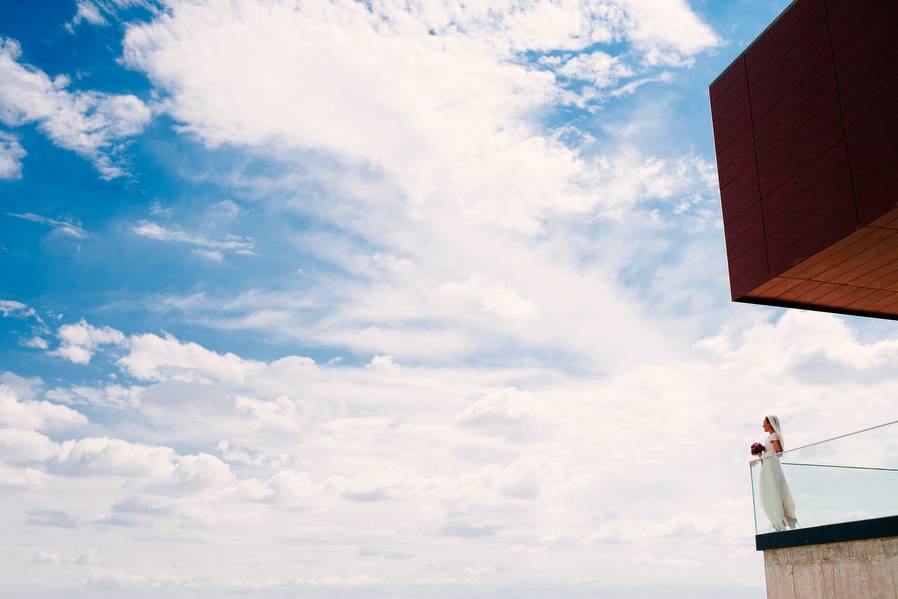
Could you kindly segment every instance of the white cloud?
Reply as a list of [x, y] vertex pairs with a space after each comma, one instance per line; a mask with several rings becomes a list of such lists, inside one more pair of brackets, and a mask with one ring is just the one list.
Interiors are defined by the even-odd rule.
[[139, 407], [140, 403], [140, 392], [142, 388], [134, 386], [128, 387], [115, 384], [102, 387], [75, 386], [68, 389], [57, 388], [47, 391], [46, 397], [55, 401], [72, 405], [88, 405], [96, 408], [113, 409], [125, 409]]
[[228, 465], [217, 457], [204, 453], [194, 455], [188, 455], [180, 458], [171, 473], [170, 486], [182, 494], [195, 492], [202, 489], [215, 488], [220, 488], [233, 481], [233, 476]]
[[154, 223], [144, 221], [132, 227], [132, 232], [142, 237], [165, 242], [181, 244], [194, 247], [193, 253], [218, 262], [223, 261], [223, 252], [239, 255], [255, 255], [255, 240], [249, 237], [231, 235], [221, 240], [209, 239], [203, 236], [179, 230], [170, 229]]
[[77, 26], [84, 22], [97, 26], [108, 26], [110, 18], [117, 19], [120, 12], [133, 8], [142, 8], [154, 13], [158, 10], [157, 3], [153, 0], [77, 0], [76, 7], [76, 13], [72, 20], [66, 24], [67, 30], [74, 33]]
[[27, 430], [64, 429], [83, 426], [88, 423], [86, 417], [71, 408], [46, 401], [31, 399], [36, 392], [37, 384], [8, 374], [1, 379], [0, 390], [0, 426]]
[[[46, 436], [32, 430], [26, 430], [14, 428], [0, 429], [0, 459], [13, 463], [43, 462], [55, 455], [56, 445]], [[18, 422], [19, 425], [29, 425], [29, 422]]]
[[396, 374], [400, 373], [400, 366], [395, 361], [392, 356], [387, 356], [375, 355], [365, 367], [369, 369]]
[[71, 23], [74, 27], [84, 21], [96, 26], [104, 26], [109, 24], [104, 16], [99, 6], [91, 0], [78, 0], [77, 5], [77, 12]]
[[643, 50], [649, 63], [675, 65], [688, 61], [699, 51], [722, 44], [722, 40], [690, 10], [686, 0], [672, 0], [660, 3], [653, 0], [627, 0], [626, 4], [630, 19], [630, 30], [628, 34], [636, 47]]
[[523, 441], [531, 441], [532, 437], [546, 431], [552, 427], [552, 414], [544, 409], [545, 404], [532, 394], [519, 391], [512, 387], [490, 393], [466, 408], [457, 417], [457, 421], [461, 426], [504, 435], [511, 439], [519, 439]]
[[0, 300], [0, 313], [4, 317], [27, 318], [27, 317], [38, 318], [36, 311], [32, 308], [21, 302], [13, 300]]
[[577, 79], [589, 80], [599, 87], [607, 87], [614, 84], [621, 78], [631, 76], [633, 72], [630, 67], [625, 64], [618, 58], [601, 51], [596, 51], [589, 54], [581, 54], [569, 59], [557, 72], [566, 77]]
[[210, 377], [228, 381], [239, 381], [252, 374], [261, 371], [264, 366], [260, 363], [243, 360], [231, 353], [221, 355], [194, 343], [182, 343], [169, 334], [163, 337], [151, 334], [143, 334], [130, 337], [130, 352], [119, 360], [118, 364], [127, 372], [138, 379], [147, 380], [165, 380], [169, 378], [187, 380], [193, 380], [198, 376], [202, 381]]
[[13, 468], [0, 463], [0, 487], [11, 487], [31, 490], [45, 488], [51, 479], [51, 477], [42, 471], [34, 468]]
[[[190, 132], [211, 146], [236, 143], [287, 157], [295, 149], [311, 149], [380, 168], [404, 192], [413, 209], [442, 204], [472, 222], [531, 233], [539, 232], [546, 213], [586, 213], [600, 204], [602, 198], [585, 184], [601, 176], [597, 166], [545, 133], [532, 119], [534, 112], [560, 98], [553, 75], [528, 68], [512, 58], [523, 50], [582, 49], [595, 42], [636, 35], [645, 47], [690, 55], [712, 45], [716, 38], [681, 1], [663, 10], [683, 31], [667, 28], [652, 16], [652, 24], [636, 27], [629, 22], [645, 12], [642, 2], [621, 2], [595, 7], [588, 4], [535, 2], [491, 6], [425, 3], [405, 9], [391, 3], [362, 4], [344, 1], [316, 6], [291, 2], [171, 3], [171, 17], [129, 28], [125, 42], [125, 58], [129, 65], [145, 71], [168, 97], [167, 110]], [[593, 75], [605, 79], [613, 76], [592, 64]], [[583, 63], [582, 72], [590, 59], [574, 58], [572, 65]], [[546, 27], [545, 18], [559, 26]]]
[[[202, 569], [202, 561], [178, 548], [217, 546], [215, 568], [246, 572], [246, 585], [290, 575], [297, 564], [282, 558], [281, 540], [317, 548], [311, 569], [370, 574], [398, 547], [412, 569], [380, 573], [386, 586], [428, 579], [417, 564], [441, 563], [441, 575], [459, 579], [464, 588], [486, 589], [471, 567], [500, 576], [492, 596], [502, 596], [511, 582], [554, 585], [583, 570], [604, 577], [622, 569], [652, 565], [654, 585], [694, 584], [689, 573], [704, 572], [708, 583], [694, 591], [715, 597], [717, 583], [756, 587], [757, 555], [743, 547], [752, 534], [750, 488], [745, 466], [748, 443], [761, 437], [760, 418], [770, 410], [782, 415], [791, 446], [887, 419], [898, 385], [880, 369], [895, 369], [895, 340], [863, 341], [840, 317], [794, 312], [776, 321], [756, 323], [662, 363], [638, 363], [608, 376], [571, 376], [548, 370], [420, 368], [380, 357], [376, 367], [321, 366], [296, 355], [265, 363], [218, 352], [168, 336], [136, 335], [118, 366], [142, 374], [141, 403], [104, 416], [105, 434], [58, 442], [26, 428], [0, 432], [0, 480], [15, 494], [40, 484], [53, 503], [12, 499], [28, 528], [12, 530], [12, 538], [46, 539], [43, 528], [77, 527], [84, 539], [97, 539], [122, 527], [165, 544], [166, 553]], [[862, 375], [823, 384], [794, 365], [822, 347], [830, 350], [816, 375], [837, 363]], [[250, 522], [258, 550], [269, 569], [262, 573], [222, 539], [245, 539]], [[703, 454], [702, 484], [684, 470], [693, 449]], [[132, 570], [142, 577], [166, 571], [165, 563], [151, 559]], [[538, 577], [522, 559], [530, 554], [539, 558]], [[62, 544], [55, 552], [67, 556], [83, 549]], [[121, 558], [112, 550], [101, 557], [122, 568]], [[689, 568], [665, 557], [688, 555]]]
[[100, 347], [106, 345], [121, 345], [126, 341], [123, 333], [110, 327], [94, 327], [83, 319], [77, 323], [63, 325], [57, 330], [60, 343], [59, 347], [49, 353], [53, 355], [57, 355], [77, 364], [88, 364], [96, 350]]
[[466, 281], [446, 283], [442, 288], [445, 293], [463, 298], [473, 300], [486, 312], [498, 317], [510, 320], [526, 321], [535, 319], [539, 314], [538, 308], [532, 303], [523, 298], [501, 282], [485, 281], [481, 280], [476, 277], [472, 277]]
[[16, 40], [0, 39], [0, 121], [13, 128], [32, 122], [58, 146], [75, 152], [91, 161], [105, 180], [125, 175], [125, 171], [117, 157], [125, 140], [141, 132], [152, 116], [149, 108], [134, 95], [115, 95], [91, 91], [68, 91], [69, 80], [63, 76], [52, 79], [44, 72], [34, 67], [20, 63], [21, 49]]
[[0, 180], [5, 179], [19, 179], [22, 175], [22, 160], [27, 154], [16, 137], [8, 133], [0, 132]]
[[36, 553], [32, 559], [32, 563], [51, 564], [68, 564], [81, 566], [96, 565], [99, 561], [93, 552], [81, 552], [77, 554], [69, 555], [62, 555], [58, 553], [40, 550]]
[[[683, 61], [716, 43], [714, 35], [682, 1], [668, 8], [670, 23], [639, 24], [639, 2], [413, 3], [386, 3], [210, 2], [171, 2], [169, 15], [128, 28], [124, 45], [125, 63], [148, 74], [180, 130], [211, 147], [226, 145], [275, 163], [265, 174], [239, 167], [202, 175], [280, 210], [295, 210], [327, 226], [295, 235], [297, 247], [338, 272], [308, 272], [294, 289], [252, 289], [236, 297], [201, 297], [185, 309], [195, 322], [226, 330], [256, 330], [273, 337], [407, 360], [434, 360], [493, 354], [498, 347], [521, 346], [538, 353], [564, 346], [572, 361], [612, 368], [614, 364], [672, 350], [651, 321], [666, 317], [645, 312], [619, 284], [618, 270], [630, 257], [626, 246], [609, 253], [606, 219], [622, 218], [640, 204], [681, 201], [683, 195], [714, 196], [713, 165], [691, 155], [669, 158], [648, 156], [626, 140], [627, 132], [610, 131], [615, 145], [609, 148], [586, 135], [576, 141], [545, 125], [546, 113], [571, 95], [556, 74], [569, 65], [569, 73], [610, 86], [621, 77], [658, 77], [658, 68], [647, 64], [649, 52], [676, 54]], [[228, 251], [215, 245], [216, 238], [148, 222], [135, 225], [137, 234], [186, 245], [209, 260], [222, 261]], [[524, 52], [559, 54], [558, 62], [528, 63]], [[323, 187], [321, 199], [296, 193], [311, 184]], [[612, 57], [612, 42], [628, 49]], [[595, 45], [608, 43], [603, 55]]]
[[32, 348], [37, 349], [46, 350], [49, 348], [49, 344], [47, 340], [39, 336], [35, 336], [28, 339], [22, 340], [21, 343], [23, 346]]
[[78, 224], [70, 220], [62, 220], [49, 218], [31, 213], [7, 213], [7, 215], [12, 217], [30, 221], [45, 225], [60, 233], [60, 234], [80, 239], [87, 237], [87, 232]]
[[[367, 366], [323, 366], [297, 355], [266, 363], [166, 335], [122, 335], [81, 322], [68, 334], [71, 358], [86, 362], [103, 343], [123, 347], [113, 363], [140, 385], [59, 387], [45, 397], [102, 411], [88, 437], [59, 442], [29, 431], [0, 448], [21, 450], [8, 467], [42, 474], [50, 490], [37, 498], [16, 490], [9, 513], [20, 516], [8, 535], [65, 556], [81, 551], [70, 538], [31, 525], [78, 528], [78, 541], [100, 544], [105, 567], [86, 576], [90, 589], [186, 595], [219, 591], [264, 596], [434, 596], [478, 591], [485, 596], [649, 596], [681, 584], [691, 596], [718, 584], [733, 596], [760, 592], [755, 553], [720, 559], [750, 538], [747, 501], [708, 502], [708, 487], [689, 475], [681, 446], [700, 451], [715, 496], [748, 498], [742, 446], [755, 438], [756, 399], [782, 392], [810, 400], [807, 384], [788, 377], [758, 377], [741, 363], [763, 353], [770, 337], [732, 334], [693, 350], [673, 342], [616, 281], [630, 248], [617, 248], [603, 223], [649, 200], [676, 202], [708, 190], [710, 165], [697, 157], [653, 158], [627, 146], [606, 149], [585, 138], [574, 144], [542, 126], [540, 111], [568, 98], [555, 75], [563, 69], [613, 93], [659, 73], [650, 63], [681, 64], [717, 40], [681, 1], [640, 17], [641, 2], [369, 3], [171, 2], [171, 11], [146, 25], [132, 24], [125, 44], [127, 61], [150, 74], [165, 107], [193, 136], [210, 145], [226, 144], [278, 159], [287, 173], [269, 180], [234, 170], [220, 182], [339, 226], [331, 236], [297, 234], [297, 245], [348, 277], [304, 275], [312, 289], [254, 290], [226, 299], [212, 291], [156, 302], [160, 308], [184, 310], [195, 324], [265, 331], [267, 336], [348, 349], [345, 362]], [[222, 260], [228, 252], [254, 251], [254, 241], [140, 221], [132, 232]], [[595, 580], [637, 567], [651, 567], [651, 589], [609, 589]], [[839, 360], [859, 355], [889, 365], [888, 351], [870, 350], [854, 339]], [[520, 52], [561, 51], [557, 64], [525, 65]], [[327, 188], [321, 203], [295, 192], [310, 177]], [[851, 389], [840, 389], [844, 405], [886, 409]], [[631, 43], [627, 54], [606, 59], [593, 49], [604, 42]], [[682, 553], [704, 569], [684, 572], [664, 556]], [[135, 563], [126, 549], [148, 540], [157, 548]], [[811, 326], [807, 332], [845, 341], [844, 330]], [[83, 577], [61, 572], [59, 584], [76, 587]], [[332, 578], [296, 578], [308, 572], [331, 572]], [[885, 379], [876, 382], [880, 398], [891, 388]], [[251, 529], [254, 555], [242, 551]], [[215, 546], [214, 564], [198, 556]]]
[[48, 463], [51, 472], [69, 475], [142, 477], [157, 478], [168, 478], [174, 470], [174, 451], [166, 447], [155, 447], [127, 442], [119, 439], [101, 438], [85, 438], [75, 441], [66, 441], [60, 444], [58, 452]]

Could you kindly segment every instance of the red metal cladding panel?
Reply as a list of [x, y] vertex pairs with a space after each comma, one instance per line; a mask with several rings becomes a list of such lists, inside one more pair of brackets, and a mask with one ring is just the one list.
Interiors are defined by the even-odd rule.
[[[791, 78], [794, 67], [802, 62], [807, 54], [829, 38], [829, 30], [824, 9], [819, 0], [814, 0], [814, 10], [808, 13], [805, 19], [792, 27], [788, 34], [779, 36], [775, 44], [754, 44], [746, 52], [745, 58], [750, 89], [762, 83], [768, 87], [785, 78]], [[772, 31], [776, 31], [782, 22], [778, 22]]]
[[873, 185], [864, 188], [863, 203], [859, 202], [858, 209], [858, 214], [859, 220], [863, 223], [869, 223], [888, 211], [888, 210], [898, 208], [898, 181], [892, 180], [875, 181]]
[[710, 94], [732, 298], [736, 300], [783, 302], [826, 309], [898, 317], [898, 232], [881, 228], [898, 220], [898, 0], [797, 0], [711, 85]]
[[849, 205], [844, 208], [850, 208], [851, 184], [844, 146], [838, 145], [824, 154], [809, 167], [763, 198], [765, 230], [768, 237], [779, 233], [782, 228], [795, 229], [795, 221], [812, 217], [814, 209], [830, 197], [836, 194], [847, 197]]
[[767, 266], [765, 245], [763, 241], [740, 256], [729, 261], [729, 270], [732, 299], [738, 299], [765, 282], [770, 278]]
[[824, 35], [816, 45], [808, 47], [806, 53], [799, 57], [798, 61], [792, 64], [790, 70], [778, 79], [768, 78], [761, 78], [753, 84], [752, 107], [753, 113], [756, 118], [763, 118], [775, 106], [785, 98], [789, 98], [796, 93], [807, 93], [806, 88], [815, 82], [805, 83], [806, 79], [816, 74], [825, 66], [831, 66], [831, 47], [828, 39]]
[[758, 190], [757, 173], [756, 165], [752, 162], [742, 173], [726, 185], [721, 186], [721, 201], [724, 223], [728, 223], [752, 205], [760, 201], [760, 195]]
[[878, 251], [873, 255], [866, 258], [862, 264], [855, 265], [849, 269], [845, 270], [832, 278], [836, 282], [854, 284], [873, 288], [872, 284], [883, 276], [898, 270], [898, 246], [891, 247], [886, 251]]
[[887, 36], [859, 58], [840, 68], [838, 73], [841, 89], [841, 99], [845, 126], [849, 139], [854, 131], [887, 124], [895, 119], [895, 108], [898, 103], [898, 29], [891, 35]]
[[840, 68], [847, 63], [858, 58], [885, 36], [889, 36], [898, 22], [896, 15], [898, 4], [892, 1], [886, 4], [880, 3], [869, 3], [850, 11], [844, 11], [840, 14], [834, 14], [830, 12], [829, 20], [836, 67]]
[[856, 216], [849, 189], [830, 192], [820, 203], [815, 205], [800, 218], [793, 220], [790, 224], [767, 237], [768, 264], [772, 275], [781, 274], [786, 270], [822, 250], [842, 237], [856, 230]]
[[803, 81], [801, 86], [782, 99], [763, 115], [755, 117], [754, 130], [758, 155], [763, 156], [774, 149], [803, 125], [814, 120], [818, 113], [839, 101], [835, 73], [830, 64], [823, 64], [809, 77]]
[[[868, 176], [875, 171], [892, 170], [894, 176], [898, 177], [898, 100], [891, 108], [847, 132], [847, 147], [851, 162], [853, 175], [857, 184], [860, 179]], [[880, 172], [877, 177], [884, 176], [889, 177], [889, 172]]]
[[826, 9], [822, 0], [797, 0], [759, 38], [754, 41], [745, 53], [747, 61], [752, 59], [758, 67], [760, 61], [769, 55], [771, 63], [775, 63], [777, 55], [782, 55], [791, 45], [795, 41], [815, 25], [826, 15]]
[[[811, 165], [835, 146], [844, 143], [843, 132], [839, 107], [837, 102], [833, 102], [821, 111], [814, 114], [812, 119], [797, 115], [796, 120], [800, 119], [804, 122], [767, 153], [758, 157], [759, 180], [762, 198], [772, 192]], [[803, 201], [814, 202], [813, 198], [807, 197]]]
[[753, 131], [749, 127], [732, 142], [721, 149], [717, 150], [718, 169], [722, 181], [728, 181], [738, 175], [742, 172], [746, 156], [750, 156], [753, 161], [755, 155]]
[[725, 237], [727, 254], [731, 260], [737, 258], [759, 244], [763, 244], [765, 240], [763, 229], [762, 207], [760, 203], [755, 203], [733, 219], [725, 229]]
[[859, 13], [870, 14], [874, 14], [894, 4], [894, 0], [825, 0], [826, 7], [834, 28], [841, 26], [850, 26], [856, 19]]
[[849, 94], [856, 89], [866, 90], [879, 84], [879, 80], [883, 78], [889, 79], [891, 74], [895, 73], [894, 67], [898, 48], [898, 8], [888, 14], [895, 13], [896, 24], [886, 31], [878, 31], [872, 26], [866, 30], [877, 34], [866, 36], [862, 39], [848, 39], [841, 45], [833, 45], [834, 61], [843, 93]]
[[746, 94], [744, 110], [732, 119], [721, 119], [721, 125], [715, 132], [715, 146], [719, 152], [730, 147], [742, 135], [751, 130], [752, 126], [751, 113], [748, 106], [747, 96]]
[[731, 110], [734, 104], [739, 104], [738, 112], [740, 112], [748, 107], [747, 100], [747, 85], [744, 73], [744, 65], [743, 61], [739, 61], [731, 67], [732, 74], [728, 80], [728, 87], [720, 91], [712, 101], [712, 106], [715, 113], [715, 119], [722, 118], [725, 112]]
[[[849, 87], [841, 92], [841, 101], [845, 128], [849, 132], [858, 127], [866, 125], [880, 120], [879, 115], [886, 110], [894, 110], [895, 105], [898, 101], [898, 72], [891, 73], [879, 71], [875, 77], [869, 78], [860, 83]], [[898, 51], [892, 56], [898, 64]]]
[[744, 152], [740, 154], [737, 160], [731, 162], [725, 166], [721, 166], [718, 153], [718, 163], [719, 183], [721, 187], [726, 187], [735, 181], [740, 179], [745, 176], [748, 170], [757, 170], [757, 165], [755, 157], [753, 139], [752, 137], [752, 143], [748, 144]]
[[722, 97], [735, 83], [744, 78], [744, 58], [741, 56], [731, 64], [709, 87], [709, 94], [712, 105], [719, 103]]
[[721, 202], [725, 221], [733, 223], [726, 231], [728, 257], [734, 258], [744, 253], [746, 249], [763, 242], [762, 224], [757, 186], [754, 141], [748, 101], [748, 94], [743, 62], [739, 59], [713, 84], [711, 90], [711, 107], [715, 133], [715, 143], [717, 155], [718, 175], [721, 187]]
[[771, 251], [769, 255], [770, 271], [781, 273], [818, 253], [834, 243], [856, 231], [857, 229], [853, 206], [850, 211], [834, 214], [830, 219], [820, 219], [822, 223], [819, 228], [803, 231], [803, 234], [788, 245], [778, 248], [775, 252]]
[[[879, 61], [880, 68], [875, 74], [864, 78], [856, 78], [859, 84], [843, 93], [843, 108], [847, 147], [854, 181], [854, 185], [860, 223], [865, 224], [892, 210], [898, 203], [895, 187], [898, 182], [898, 66], [893, 62], [885, 64]], [[888, 56], [898, 62], [898, 52], [894, 52]]]

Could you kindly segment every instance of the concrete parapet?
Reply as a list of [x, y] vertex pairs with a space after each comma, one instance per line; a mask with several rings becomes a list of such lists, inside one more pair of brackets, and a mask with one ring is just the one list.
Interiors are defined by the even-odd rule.
[[764, 554], [765, 572], [768, 599], [898, 599], [898, 537], [890, 537], [765, 550]]

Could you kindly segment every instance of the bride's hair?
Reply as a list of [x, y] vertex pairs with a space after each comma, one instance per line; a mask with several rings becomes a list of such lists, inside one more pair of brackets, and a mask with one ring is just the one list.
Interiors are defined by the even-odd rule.
[[781, 427], [778, 417], [774, 415], [769, 415], [765, 417], [779, 438], [779, 440], [781, 447], [784, 447], [784, 443], [783, 438]]

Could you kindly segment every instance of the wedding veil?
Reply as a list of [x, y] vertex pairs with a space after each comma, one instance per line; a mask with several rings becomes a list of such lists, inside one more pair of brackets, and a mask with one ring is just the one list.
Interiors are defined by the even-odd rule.
[[766, 417], [772, 428], [779, 438], [780, 445], [784, 448], [784, 442], [780, 423], [778, 417], [774, 415], [768, 415]]

